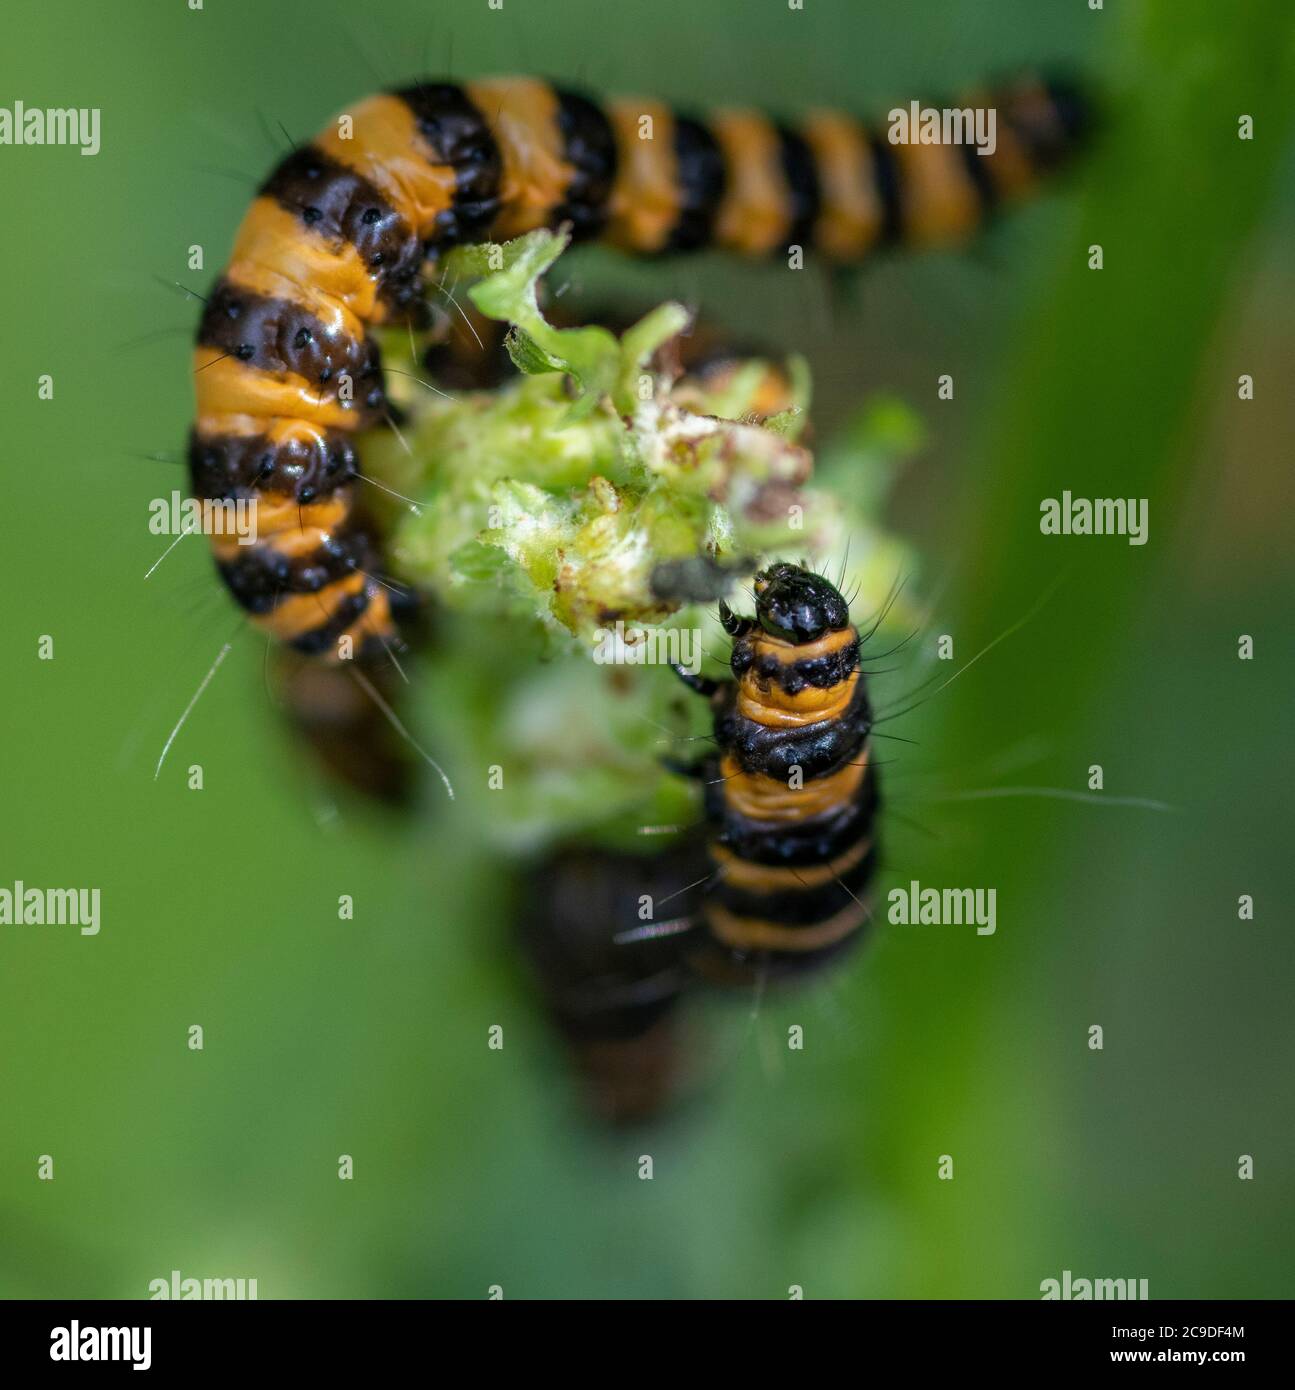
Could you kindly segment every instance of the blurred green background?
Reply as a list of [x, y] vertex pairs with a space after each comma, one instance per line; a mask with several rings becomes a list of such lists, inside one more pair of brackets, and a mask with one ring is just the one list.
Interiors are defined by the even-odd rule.
[[[1285, 0], [989, 4], [659, 0], [615, 7], [588, 0], [389, 0], [380, 6], [168, 0], [114, 7], [13, 0], [2, 19], [0, 102], [102, 107], [102, 152], [2, 147], [5, 443], [2, 883], [101, 887], [103, 930], [0, 926], [0, 1293], [141, 1298], [156, 1276], [257, 1277], [261, 1296], [536, 1296], [783, 1297], [794, 1283], [809, 1296], [1035, 1297], [1048, 1276], [1147, 1277], [1153, 1298], [1294, 1294], [1289, 721], [1293, 397], [1292, 14]], [[1010, 625], [1064, 572], [1045, 611], [894, 729], [918, 744], [890, 744], [890, 882], [997, 887], [998, 933], [883, 926], [849, 968], [801, 995], [717, 1010], [718, 1064], [701, 1098], [665, 1129], [621, 1142], [590, 1131], [508, 950], [509, 867], [483, 854], [440, 801], [411, 829], [350, 809], [328, 822], [266, 692], [263, 643], [239, 627], [200, 543], [184, 542], [153, 576], [147, 502], [184, 484], [183, 471], [135, 455], [180, 448], [190, 413], [189, 303], [157, 282], [214, 277], [252, 186], [283, 149], [356, 95], [417, 73], [526, 71], [673, 100], [880, 108], [1023, 65], [1062, 60], [1093, 76], [1111, 97], [1106, 141], [1071, 187], [1003, 224], [968, 254], [888, 260], [837, 301], [818, 280], [707, 261], [590, 269], [654, 300], [680, 294], [741, 331], [811, 357], [823, 435], [873, 390], [894, 389], [926, 418], [932, 439], [899, 486], [890, 519], [926, 556], [922, 583], [963, 661]], [[1150, 499], [1150, 543], [1040, 538], [1037, 504], [1062, 490]], [[1084, 788], [1089, 764], [1103, 764], [1107, 796], [1154, 797], [1173, 812], [1035, 798], [973, 799], [987, 787]], [[153, 782], [160, 745], [223, 642], [235, 647]], [[189, 244], [208, 248], [206, 272], [186, 271]], [[785, 1050], [788, 1024], [805, 1026], [804, 1053]], [[955, 401], [936, 401], [938, 373], [954, 374]], [[355, 896], [355, 921], [337, 920], [338, 894]], [[1237, 400], [1240, 373], [1255, 375], [1256, 400]], [[1104, 245], [1105, 270], [1086, 269], [1089, 243]], [[41, 372], [54, 374], [55, 400], [36, 400]], [[186, 790], [189, 764], [204, 765], [205, 790]], [[1237, 920], [1240, 893], [1254, 894], [1255, 921]], [[55, 1157], [55, 1181], [37, 1181], [39, 1155]]]

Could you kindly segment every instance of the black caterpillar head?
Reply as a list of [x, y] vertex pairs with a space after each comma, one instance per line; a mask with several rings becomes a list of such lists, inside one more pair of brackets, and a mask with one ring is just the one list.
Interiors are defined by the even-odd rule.
[[850, 622], [848, 604], [831, 582], [811, 570], [789, 563], [776, 563], [755, 576], [756, 620], [766, 633], [796, 644], [812, 642], [828, 632], [845, 628]]

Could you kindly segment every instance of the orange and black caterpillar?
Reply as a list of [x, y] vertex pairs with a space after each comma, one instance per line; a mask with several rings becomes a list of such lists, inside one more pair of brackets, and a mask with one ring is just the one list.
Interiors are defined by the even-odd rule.
[[[672, 767], [705, 783], [705, 837], [689, 834], [654, 856], [570, 848], [559, 851], [530, 877], [516, 925], [548, 1012], [568, 1047], [590, 1106], [602, 1119], [621, 1124], [652, 1120], [681, 1090], [687, 1070], [685, 996], [694, 986], [753, 987], [800, 978], [840, 957], [858, 941], [869, 916], [869, 890], [878, 864], [880, 787], [870, 744], [872, 715], [860, 661], [861, 638], [839, 589], [824, 577], [800, 566], [780, 562], [755, 576], [755, 616], [739, 617], [721, 603], [720, 619], [733, 640], [731, 680], [711, 681], [676, 666], [680, 679], [713, 703], [715, 751], [693, 765]], [[642, 924], [643, 903], [671, 904], [669, 920]]]
[[987, 157], [964, 145], [891, 145], [882, 133], [838, 112], [814, 112], [792, 127], [747, 110], [690, 118], [652, 101], [597, 102], [540, 80], [508, 77], [457, 85], [429, 82], [367, 99], [282, 161], [259, 191], [238, 232], [230, 263], [208, 299], [195, 351], [197, 411], [189, 452], [193, 491], [203, 499], [256, 499], [259, 537], [253, 546], [216, 536], [215, 558], [229, 589], [259, 627], [303, 653], [327, 659], [374, 657], [396, 640], [396, 618], [412, 598], [383, 578], [380, 540], [356, 504], [361, 466], [354, 439], [388, 414], [374, 325], [423, 321], [423, 262], [457, 243], [510, 238], [541, 226], [569, 224], [576, 239], [601, 239], [633, 254], [652, 255], [716, 247], [746, 256], [768, 256], [795, 244], [837, 263], [858, 263], [888, 244], [932, 244], [967, 235], [997, 203], [1020, 196], [1071, 152], [1087, 124], [1084, 103], [1068, 85], [1030, 77], [976, 100], [999, 111], [997, 149]]
[[734, 639], [731, 681], [714, 682], [675, 668], [687, 685], [710, 698], [715, 710], [714, 735], [718, 751], [691, 770], [705, 780], [712, 882], [703, 899], [701, 944], [690, 947], [692, 968], [718, 984], [790, 977], [818, 966], [847, 950], [868, 918], [867, 893], [878, 858], [879, 775], [869, 747], [872, 715], [859, 659], [861, 639], [844, 597], [827, 578], [800, 566], [779, 562], [755, 576], [756, 615], [739, 618], [721, 603], [721, 622]]

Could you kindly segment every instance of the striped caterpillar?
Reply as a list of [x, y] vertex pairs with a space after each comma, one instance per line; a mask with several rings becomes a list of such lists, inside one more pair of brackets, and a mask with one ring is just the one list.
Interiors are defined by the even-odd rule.
[[599, 239], [633, 254], [649, 256], [715, 247], [744, 256], [772, 256], [796, 245], [839, 264], [859, 263], [887, 244], [932, 245], [964, 237], [997, 205], [1025, 194], [1072, 151], [1085, 123], [1083, 104], [1066, 85], [1030, 77], [980, 99], [999, 112], [996, 150], [986, 157], [968, 145], [894, 144], [852, 117], [820, 110], [787, 127], [751, 111], [722, 111], [704, 120], [682, 115], [657, 102], [615, 101], [605, 106], [537, 79], [503, 77], [464, 84], [426, 83], [366, 99], [280, 163], [250, 206], [201, 320], [195, 353], [196, 417], [189, 453], [193, 492], [202, 499], [256, 499], [259, 539], [251, 546], [213, 536], [216, 563], [228, 588], [256, 626], [300, 652], [326, 661], [374, 659], [398, 640], [396, 623], [413, 599], [382, 577], [382, 543], [358, 503], [358, 435], [388, 416], [380, 351], [369, 330], [384, 324], [423, 322], [423, 263], [458, 243], [511, 238], [538, 227], [569, 224], [577, 239]]
[[848, 948], [867, 918], [866, 893], [877, 859], [878, 774], [868, 746], [872, 717], [864, 678], [859, 668], [860, 634], [851, 622], [847, 601], [827, 578], [800, 566], [779, 562], [754, 578], [755, 615], [740, 618], [721, 603], [721, 622], [733, 640], [732, 681], [714, 682], [675, 668], [682, 681], [712, 701], [717, 755], [704, 759], [695, 771], [706, 781], [706, 813], [713, 884], [704, 900], [702, 944], [691, 964], [706, 977], [727, 984], [790, 976], [816, 967]]
[[[740, 618], [721, 603], [721, 621], [732, 639], [731, 680], [711, 681], [675, 667], [681, 681], [712, 703], [716, 750], [691, 767], [676, 768], [705, 782], [705, 846], [689, 836], [655, 857], [568, 850], [554, 857], [534, 879], [518, 929], [552, 1019], [567, 1043], [594, 1113], [617, 1125], [651, 1120], [674, 1097], [687, 1071], [679, 1007], [692, 984], [750, 988], [801, 977], [837, 959], [858, 941], [869, 915], [868, 894], [878, 860], [879, 779], [869, 744], [872, 714], [859, 659], [863, 637], [851, 622], [847, 601], [828, 579], [796, 564], [778, 563], [754, 577], [755, 614]], [[638, 926], [643, 903], [674, 903], [670, 920]]]

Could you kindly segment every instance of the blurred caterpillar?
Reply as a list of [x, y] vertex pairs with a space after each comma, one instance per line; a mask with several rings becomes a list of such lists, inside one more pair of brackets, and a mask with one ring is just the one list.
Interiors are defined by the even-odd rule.
[[366, 99], [280, 163], [252, 203], [200, 323], [195, 354], [197, 408], [189, 455], [193, 490], [201, 499], [256, 499], [258, 539], [251, 546], [213, 536], [216, 563], [230, 591], [258, 627], [303, 653], [329, 661], [375, 658], [397, 641], [396, 620], [408, 597], [383, 577], [381, 540], [356, 506], [360, 467], [354, 436], [388, 417], [379, 348], [368, 333], [374, 325], [422, 321], [422, 264], [457, 243], [511, 238], [538, 227], [570, 223], [575, 238], [599, 238], [632, 254], [651, 255], [713, 247], [745, 256], [771, 256], [797, 245], [839, 264], [859, 263], [887, 244], [932, 245], [965, 237], [998, 204], [1025, 194], [1072, 151], [1086, 127], [1085, 104], [1067, 84], [1030, 77], [972, 100], [998, 112], [996, 149], [983, 156], [972, 145], [890, 144], [882, 133], [838, 112], [813, 112], [793, 128], [749, 111], [722, 111], [698, 120], [651, 101], [613, 101], [605, 106], [533, 78], [503, 78], [465, 84], [427, 83]]
[[734, 641], [731, 662], [734, 681], [714, 682], [675, 668], [683, 682], [713, 700], [717, 753], [690, 770], [705, 779], [712, 884], [703, 899], [701, 944], [690, 952], [694, 970], [721, 985], [784, 978], [811, 970], [847, 950], [867, 918], [866, 892], [877, 861], [878, 773], [868, 747], [872, 716], [859, 660], [860, 634], [851, 622], [847, 602], [829, 579], [793, 564], [778, 563], [755, 577], [756, 615], [740, 619], [721, 603], [721, 620]]
[[681, 1006], [690, 976], [680, 937], [672, 930], [643, 934], [640, 911], [644, 893], [658, 903], [678, 894], [678, 888], [704, 871], [704, 852], [689, 838], [661, 853], [639, 855], [571, 846], [555, 852], [527, 878], [515, 922], [517, 939], [549, 1018], [565, 1044], [584, 1093], [587, 1108], [605, 1122], [623, 1126], [653, 1119], [686, 1089], [693, 1053], [688, 1016]]

